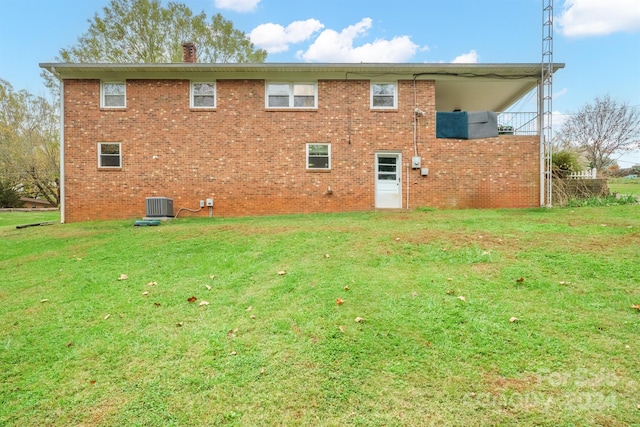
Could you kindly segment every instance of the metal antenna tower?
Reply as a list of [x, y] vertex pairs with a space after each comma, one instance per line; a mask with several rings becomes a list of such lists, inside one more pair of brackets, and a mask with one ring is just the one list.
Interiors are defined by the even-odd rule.
[[552, 87], [553, 65], [553, 0], [542, 0], [543, 4], [543, 13], [542, 20], [543, 26], [541, 70], [541, 79], [539, 91], [540, 150], [541, 170], [540, 205], [550, 207], [552, 206]]

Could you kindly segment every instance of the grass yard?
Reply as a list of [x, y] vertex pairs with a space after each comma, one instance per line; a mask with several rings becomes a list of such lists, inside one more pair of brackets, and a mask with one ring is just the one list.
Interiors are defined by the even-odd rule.
[[611, 192], [628, 195], [640, 196], [640, 179], [611, 178], [613, 179], [607, 179], [607, 183]]
[[640, 426], [640, 311], [631, 307], [640, 303], [640, 205], [601, 208], [384, 212], [222, 219], [179, 219], [154, 227], [132, 227], [133, 221], [96, 222], [15, 229], [15, 225], [56, 219], [56, 214], [0, 213], [0, 426], [429, 426], [491, 425], [584, 426]]

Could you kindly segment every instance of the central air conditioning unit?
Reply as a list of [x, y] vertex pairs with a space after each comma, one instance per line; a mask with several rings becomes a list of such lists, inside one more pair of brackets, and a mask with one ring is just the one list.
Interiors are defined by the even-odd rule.
[[146, 200], [146, 217], [173, 217], [173, 199], [162, 197], [147, 197]]

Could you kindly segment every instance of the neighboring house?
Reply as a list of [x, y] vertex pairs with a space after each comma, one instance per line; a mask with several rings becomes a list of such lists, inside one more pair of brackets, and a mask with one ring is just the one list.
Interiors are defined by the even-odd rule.
[[23, 204], [23, 208], [30, 209], [35, 209], [56, 208], [49, 201], [40, 199], [24, 197], [20, 197], [20, 200]]
[[[189, 63], [161, 64], [55, 64], [40, 64], [61, 80], [63, 117], [61, 177], [62, 222], [145, 217], [148, 197], [165, 197], [173, 200], [174, 213], [185, 207], [180, 216], [211, 214], [206, 206], [197, 212], [201, 201], [213, 199], [213, 216], [229, 216], [415, 208], [419, 206], [442, 208], [540, 207], [540, 136], [503, 135], [478, 139], [436, 138], [436, 112], [469, 111], [501, 112], [539, 85], [542, 64], [211, 64]], [[554, 72], [565, 65], [554, 64]]]

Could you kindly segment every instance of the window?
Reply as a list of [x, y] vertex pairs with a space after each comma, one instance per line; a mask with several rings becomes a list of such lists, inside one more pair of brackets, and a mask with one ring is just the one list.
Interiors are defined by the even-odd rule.
[[216, 108], [216, 82], [191, 82], [191, 108]]
[[371, 109], [397, 109], [397, 87], [396, 83], [371, 83]]
[[101, 85], [101, 108], [126, 108], [126, 86], [125, 82], [103, 82]]
[[122, 168], [121, 153], [121, 143], [98, 143], [98, 166], [101, 168]]
[[307, 169], [322, 170], [328, 170], [331, 168], [330, 153], [330, 144], [324, 143], [307, 143]]
[[266, 108], [317, 108], [317, 85], [314, 83], [268, 83], [266, 87], [267, 96], [266, 97]]

